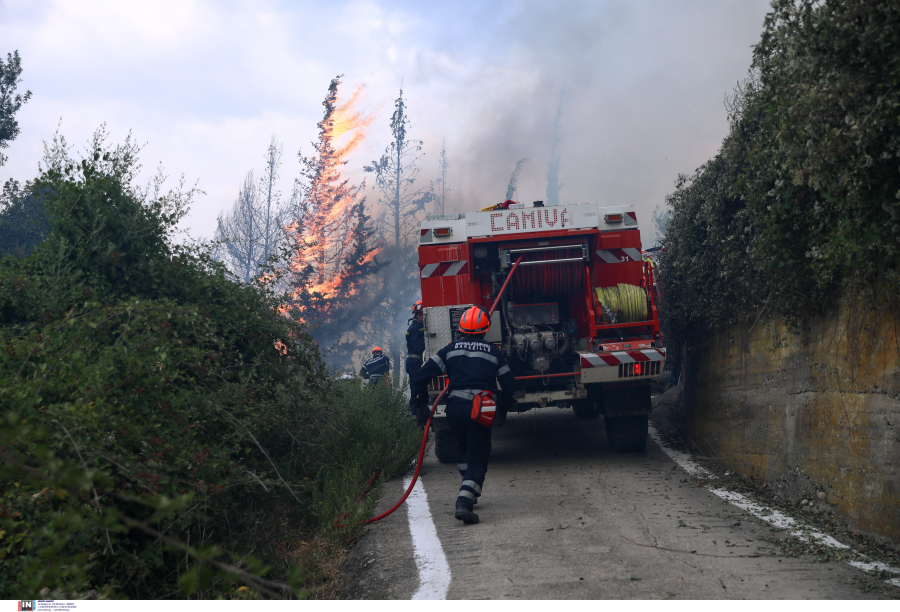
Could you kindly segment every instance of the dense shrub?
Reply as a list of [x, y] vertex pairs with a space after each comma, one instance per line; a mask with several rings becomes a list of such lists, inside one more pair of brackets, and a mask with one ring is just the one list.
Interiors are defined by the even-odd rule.
[[387, 476], [408, 467], [419, 437], [402, 399], [387, 391], [364, 393], [352, 381], [339, 384], [327, 375], [318, 348], [301, 325], [293, 324], [269, 284], [239, 285], [201, 250], [174, 244], [172, 232], [190, 200], [192, 190], [135, 189], [136, 146], [105, 147], [101, 131], [84, 160], [70, 160], [64, 145], [50, 151], [46, 169], [28, 188], [45, 210], [53, 231], [28, 257], [0, 259], [0, 550], [0, 591], [6, 599], [38, 596], [46, 588], [58, 597], [75, 597], [92, 590], [114, 597], [219, 596], [244, 583], [238, 594], [290, 595], [314, 592], [320, 577], [296, 552], [296, 542], [325, 534], [332, 541], [354, 537], [357, 528], [331, 530], [334, 519], [349, 511], [348, 524], [357, 525], [371, 506], [354, 500], [377, 467]]
[[766, 22], [749, 77], [726, 102], [732, 126], [717, 155], [690, 176], [680, 176], [675, 192], [666, 199], [673, 212], [660, 263], [660, 280], [666, 302], [664, 314], [669, 340], [678, 345], [691, 336], [727, 324], [779, 316], [795, 322], [821, 311], [833, 300], [840, 283], [852, 283], [857, 301], [871, 303], [894, 299], [900, 286], [900, 25], [900, 5], [876, 0], [828, 1], [776, 0]]

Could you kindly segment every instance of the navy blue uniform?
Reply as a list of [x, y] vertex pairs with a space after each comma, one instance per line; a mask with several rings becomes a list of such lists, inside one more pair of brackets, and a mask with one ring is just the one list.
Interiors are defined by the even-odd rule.
[[497, 394], [497, 379], [503, 387], [499, 406], [505, 410], [512, 406], [514, 377], [501, 351], [495, 345], [479, 340], [452, 342], [442, 349], [422, 366], [415, 381], [415, 388], [418, 393], [426, 392], [429, 380], [442, 374], [448, 374], [449, 386], [447, 393], [448, 402], [446, 412], [449, 424], [457, 440], [457, 465], [463, 479], [457, 502], [472, 511], [475, 499], [481, 494], [491, 448], [491, 429], [471, 420], [472, 399], [478, 391], [487, 390]]
[[427, 406], [428, 402], [427, 389], [424, 396], [417, 396], [414, 387], [415, 379], [419, 370], [422, 365], [422, 360], [425, 349], [424, 324], [414, 319], [406, 333], [407, 355], [405, 366], [405, 370], [409, 378], [410, 394], [409, 406], [413, 417], [417, 416], [418, 408], [422, 406]]
[[380, 381], [382, 377], [390, 371], [390, 359], [384, 355], [377, 355], [366, 361], [361, 368], [359, 375], [366, 379], [370, 380], [370, 386], [374, 388]]

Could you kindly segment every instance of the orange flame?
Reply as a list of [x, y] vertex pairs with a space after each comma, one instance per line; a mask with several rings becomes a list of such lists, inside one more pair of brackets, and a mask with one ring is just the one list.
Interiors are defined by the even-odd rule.
[[[353, 230], [356, 220], [355, 210], [358, 194], [365, 185], [356, 186], [341, 177], [341, 169], [366, 136], [366, 130], [375, 119], [375, 114], [365, 115], [358, 108], [362, 99], [363, 87], [358, 85], [347, 99], [342, 102], [338, 90], [323, 103], [326, 107], [325, 117], [319, 125], [319, 140], [316, 146], [317, 156], [302, 159], [308, 171], [304, 202], [305, 212], [302, 219], [295, 221], [285, 228], [296, 244], [290, 268], [294, 272], [300, 274], [312, 272], [306, 287], [298, 287], [294, 292], [294, 298], [304, 291], [309, 295], [318, 294], [319, 300], [329, 300], [346, 291], [345, 298], [357, 293], [350, 287], [343, 287], [345, 279], [342, 268], [346, 257], [353, 247]], [[377, 251], [368, 253], [363, 263], [370, 261], [377, 255]]]

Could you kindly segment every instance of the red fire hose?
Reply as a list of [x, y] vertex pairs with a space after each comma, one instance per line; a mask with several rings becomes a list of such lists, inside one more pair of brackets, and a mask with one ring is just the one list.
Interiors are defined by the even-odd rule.
[[[431, 415], [428, 419], [425, 426], [417, 462], [416, 468], [409, 486], [401, 498], [387, 511], [379, 515], [361, 522], [361, 524], [368, 524], [383, 519], [392, 513], [400, 507], [410, 494], [417, 480], [421, 467], [424, 456], [428, 435], [432, 421], [432, 417], [435, 412], [437, 406], [446, 393], [449, 386], [448, 384], [440, 393], [434, 402], [431, 409]], [[490, 319], [498, 304], [502, 302], [500, 299], [508, 285], [514, 273], [522, 260], [521, 254], [508, 274], [489, 311], [488, 316]], [[372, 485], [380, 470], [367, 486], [366, 490]], [[346, 525], [340, 524], [335, 524], [334, 528], [344, 527]]]

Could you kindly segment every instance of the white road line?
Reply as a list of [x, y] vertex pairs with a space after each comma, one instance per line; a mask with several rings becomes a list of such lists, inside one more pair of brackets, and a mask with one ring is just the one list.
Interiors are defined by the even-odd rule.
[[[417, 564], [420, 580], [419, 590], [413, 595], [412, 600], [446, 600], [451, 578], [450, 568], [438, 537], [428, 504], [427, 496], [420, 477], [406, 501], [408, 517], [415, 559]], [[404, 481], [404, 488], [408, 488], [413, 477], [409, 476]]]
[[650, 438], [672, 459], [690, 475], [712, 479], [715, 478], [710, 472], [698, 465], [693, 461], [689, 454], [668, 447], [664, 444], [655, 428], [650, 424], [648, 429]]
[[[795, 529], [801, 526], [791, 517], [786, 515], [779, 511], [752, 501], [738, 493], [721, 489], [707, 489], [712, 493], [774, 526], [785, 529], [792, 529], [791, 535], [804, 539], [814, 539], [829, 547], [841, 549], [851, 548], [826, 534], [810, 529], [803, 530]], [[654, 427], [650, 424], [649, 431], [650, 437], [674, 462], [691, 475], [715, 479], [709, 472], [695, 463], [687, 453], [671, 449], [664, 444]], [[864, 571], [878, 570], [896, 574], [900, 574], [900, 569], [877, 562], [859, 561], [847, 561], [848, 564]], [[900, 577], [884, 581], [896, 587], [900, 587]], [[862, 559], [868, 558], [860, 553], [856, 553]]]

